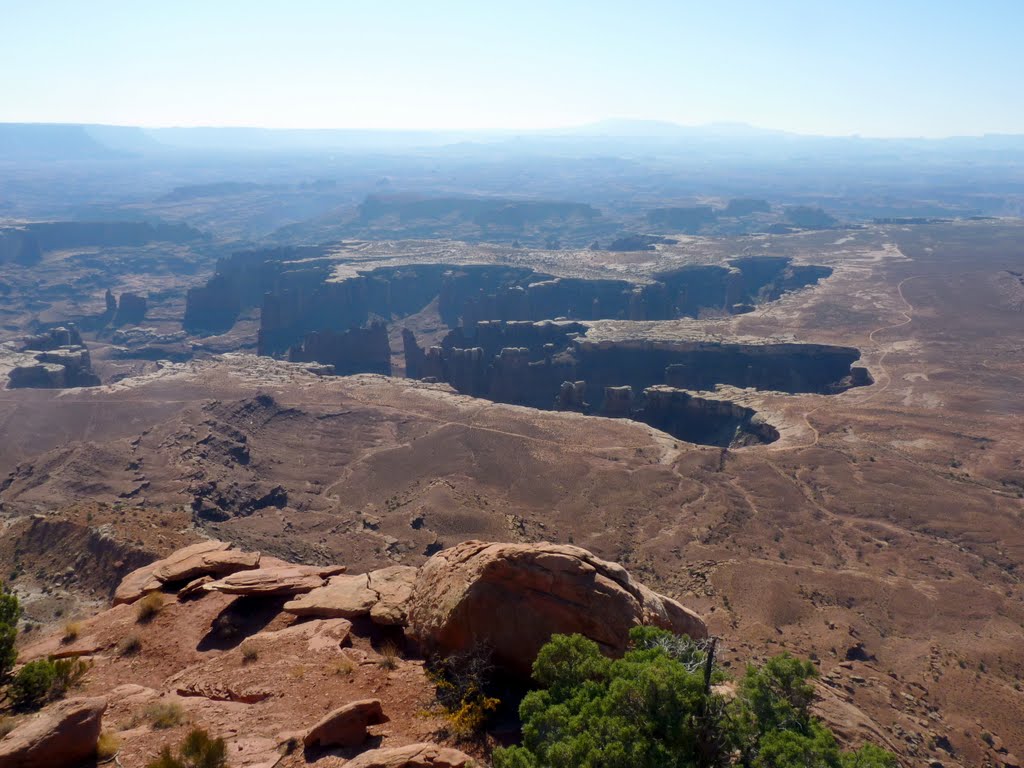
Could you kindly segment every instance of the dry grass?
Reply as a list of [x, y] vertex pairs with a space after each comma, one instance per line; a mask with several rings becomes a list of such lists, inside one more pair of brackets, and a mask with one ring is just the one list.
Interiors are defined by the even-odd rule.
[[104, 762], [111, 760], [116, 756], [120, 748], [121, 743], [119, 737], [108, 731], [103, 731], [98, 740], [96, 750], [96, 757], [97, 761]]
[[136, 612], [136, 618], [138, 623], [148, 623], [154, 619], [162, 609], [164, 605], [164, 598], [159, 592], [151, 592], [144, 597], [138, 602]]
[[62, 643], [67, 644], [74, 642], [80, 636], [81, 626], [79, 622], [69, 622], [64, 625], [61, 641]]
[[387, 641], [381, 645], [380, 651], [381, 657], [379, 663], [382, 668], [389, 670], [393, 670], [397, 668], [400, 657], [399, 649], [395, 643], [391, 641]]
[[334, 663], [333, 668], [334, 674], [342, 676], [348, 676], [354, 671], [355, 667], [352, 661], [346, 657]]
[[168, 701], [166, 702], [155, 702], [147, 707], [144, 712], [144, 718], [156, 729], [167, 729], [181, 724], [185, 719], [185, 712], [178, 702]]
[[0, 717], [0, 738], [2, 738], [12, 731], [18, 724], [17, 718], [5, 716]]
[[139, 654], [142, 649], [142, 645], [141, 640], [137, 634], [132, 633], [124, 637], [118, 644], [118, 653], [122, 656], [133, 656]]
[[244, 664], [249, 664], [254, 662], [258, 659], [259, 653], [254, 643], [248, 641], [241, 644], [242, 662]]

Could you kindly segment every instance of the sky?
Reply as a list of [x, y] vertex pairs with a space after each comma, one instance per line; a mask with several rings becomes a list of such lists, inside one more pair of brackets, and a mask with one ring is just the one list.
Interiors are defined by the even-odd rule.
[[225, 125], [288, 128], [438, 129], [531, 129], [573, 126], [606, 119], [650, 119], [693, 125], [729, 121], [808, 134], [882, 136], [937, 136], [1024, 132], [1024, 0], [699, 0], [580, 0], [470, 0], [288, 0], [0, 0], [0, 122], [63, 122], [155, 126]]

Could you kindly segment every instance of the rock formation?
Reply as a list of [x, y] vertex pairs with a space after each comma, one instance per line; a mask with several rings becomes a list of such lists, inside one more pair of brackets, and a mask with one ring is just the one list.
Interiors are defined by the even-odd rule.
[[300, 344], [291, 347], [288, 352], [288, 359], [293, 362], [317, 362], [332, 366], [336, 375], [347, 375], [355, 373], [377, 373], [385, 375], [391, 375], [391, 351], [386, 325], [381, 322], [373, 322], [368, 328], [353, 328], [343, 332], [327, 330], [307, 333]]
[[332, 711], [326, 715], [305, 734], [303, 742], [306, 749], [333, 747], [355, 747], [364, 743], [368, 736], [367, 726], [386, 723], [388, 719], [384, 713], [379, 699], [367, 699], [352, 702]]
[[375, 623], [387, 625], [404, 625], [406, 620], [406, 609], [418, 572], [416, 568], [405, 566], [394, 566], [355, 576], [333, 576], [327, 584], [298, 597], [284, 605], [284, 610], [300, 617], [339, 618], [352, 619], [368, 615]]
[[367, 750], [345, 764], [345, 768], [472, 768], [481, 765], [468, 755], [458, 750], [429, 743], [417, 743], [402, 747]]
[[113, 601], [115, 605], [134, 602], [149, 592], [161, 589], [164, 585], [175, 584], [183, 585], [202, 576], [226, 576], [237, 571], [256, 569], [260, 562], [260, 553], [251, 553], [231, 549], [230, 543], [213, 540], [206, 540], [177, 551], [167, 557], [144, 566], [126, 575], [116, 590]]
[[490, 648], [500, 663], [527, 675], [539, 649], [556, 633], [580, 633], [597, 642], [606, 654], [624, 653], [631, 626], [651, 624], [699, 639], [707, 636], [704, 621], [675, 601], [657, 594], [635, 581], [621, 566], [601, 560], [580, 547], [552, 544], [491, 544], [476, 541], [463, 543], [433, 555], [420, 570], [409, 602], [407, 634], [428, 653], [449, 654], [484, 645]]
[[10, 370], [8, 388], [60, 388], [96, 386], [100, 384], [99, 378], [92, 370], [91, 358], [78, 330], [73, 324], [68, 324], [25, 339], [20, 351], [32, 355], [34, 363], [17, 365]]
[[97, 744], [102, 728], [102, 718], [107, 706], [107, 700], [102, 697], [68, 699], [55, 704], [23, 722], [0, 740], [0, 767], [9, 768], [74, 768], [95, 755]]
[[113, 318], [113, 325], [117, 326], [140, 323], [144, 319], [147, 309], [147, 298], [128, 292], [120, 294], [115, 314]]
[[206, 591], [215, 591], [227, 594], [251, 596], [292, 596], [309, 592], [323, 586], [328, 578], [346, 571], [346, 566], [315, 567], [286, 564], [278, 565], [267, 565], [265, 558], [258, 569], [238, 571], [218, 580], [211, 580], [201, 586]]
[[573, 322], [488, 321], [450, 331], [439, 345], [423, 350], [408, 330], [404, 335], [407, 376], [449, 382], [459, 392], [496, 401], [547, 409], [567, 410], [640, 420], [687, 441], [729, 447], [738, 428], [746, 432], [745, 442], [770, 442], [779, 437], [773, 428], [748, 430], [754, 411], [705, 397], [692, 400], [686, 408], [677, 407], [687, 398], [653, 395], [662, 387], [692, 391], [711, 391], [719, 384], [776, 391], [832, 393], [871, 382], [865, 368], [852, 365], [860, 355], [855, 348], [799, 343], [731, 343], [708, 341], [660, 341], [637, 339], [590, 341], [585, 334], [586, 326]]

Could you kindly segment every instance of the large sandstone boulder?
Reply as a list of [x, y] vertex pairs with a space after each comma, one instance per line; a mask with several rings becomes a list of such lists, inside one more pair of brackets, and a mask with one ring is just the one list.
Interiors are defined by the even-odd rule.
[[68, 699], [55, 704], [18, 726], [0, 741], [0, 765], [4, 768], [72, 768], [94, 756], [102, 725], [102, 717], [108, 704], [104, 697]]
[[310, 591], [285, 604], [284, 610], [297, 616], [329, 618], [337, 617], [350, 619], [368, 615], [375, 623], [387, 625], [404, 625], [406, 618], [406, 606], [418, 573], [417, 567], [395, 566], [353, 576], [341, 575], [332, 577], [325, 586]]
[[305, 734], [303, 741], [305, 748], [352, 747], [360, 745], [367, 739], [367, 726], [382, 724], [389, 720], [383, 713], [380, 699], [368, 699], [349, 703], [327, 714]]
[[345, 768], [472, 768], [479, 765], [472, 757], [458, 750], [439, 746], [429, 743], [419, 743], [401, 747], [367, 750], [345, 764]]
[[303, 594], [323, 586], [327, 578], [341, 573], [346, 570], [345, 566], [321, 567], [294, 565], [263, 567], [251, 570], [238, 571], [221, 579], [209, 582], [202, 587], [207, 591], [215, 591], [236, 595], [259, 596], [279, 596]]
[[547, 543], [531, 544], [493, 544], [471, 540], [433, 555], [420, 569], [408, 606], [408, 635], [429, 653], [451, 654], [485, 643], [502, 663], [527, 675], [540, 648], [556, 633], [579, 633], [597, 642], [606, 654], [620, 655], [626, 650], [629, 629], [638, 625], [653, 625], [699, 639], [707, 636], [706, 624], [692, 611], [636, 582], [622, 566], [602, 560], [580, 547]]
[[113, 601], [115, 605], [135, 602], [147, 593], [160, 589], [165, 584], [186, 582], [205, 576], [226, 576], [238, 571], [256, 569], [260, 563], [260, 554], [231, 549], [230, 543], [213, 540], [206, 540], [181, 549], [162, 559], [149, 564], [127, 574], [116, 589]]

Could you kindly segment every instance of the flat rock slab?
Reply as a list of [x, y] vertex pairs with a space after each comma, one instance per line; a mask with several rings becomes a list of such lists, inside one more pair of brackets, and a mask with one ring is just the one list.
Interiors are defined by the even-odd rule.
[[406, 607], [413, 589], [418, 572], [417, 568], [405, 566], [395, 566], [373, 571], [366, 574], [334, 576], [322, 587], [313, 590], [285, 604], [284, 610], [297, 616], [340, 617], [350, 619], [367, 615], [377, 624], [405, 626], [406, 620]]
[[236, 595], [259, 596], [282, 596], [303, 594], [323, 586], [328, 578], [344, 572], [346, 566], [335, 566], [325, 568], [297, 565], [262, 567], [251, 570], [239, 571], [221, 579], [207, 583], [203, 588], [207, 591], [215, 591]]
[[302, 739], [306, 749], [333, 747], [353, 747], [361, 745], [367, 738], [367, 726], [386, 723], [389, 719], [384, 715], [380, 700], [376, 699], [368, 699], [349, 703], [328, 713], [309, 730]]
[[102, 718], [107, 706], [107, 701], [104, 697], [70, 699], [56, 703], [19, 725], [0, 741], [0, 766], [6, 768], [71, 768], [94, 756], [97, 744], [102, 728]]
[[418, 743], [401, 747], [369, 750], [359, 755], [352, 760], [345, 763], [345, 768], [472, 768], [479, 765], [473, 758], [461, 751], [428, 743]]
[[343, 618], [350, 619], [369, 615], [371, 610], [378, 600], [378, 595], [368, 587], [369, 579], [367, 574], [350, 576], [342, 575], [331, 577], [325, 586], [315, 589], [288, 602], [283, 606], [283, 610], [298, 616], [309, 616], [325, 618]]
[[285, 643], [294, 639], [305, 640], [309, 651], [322, 651], [337, 650], [348, 643], [353, 623], [345, 619], [336, 619], [316, 619], [292, 625], [281, 630], [259, 632], [249, 639], [253, 642]]

